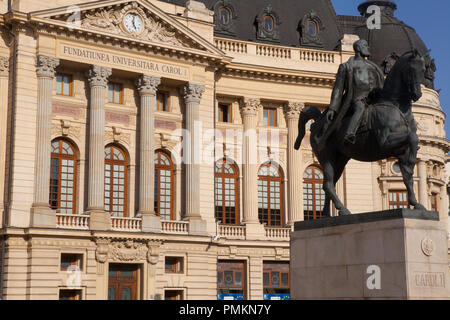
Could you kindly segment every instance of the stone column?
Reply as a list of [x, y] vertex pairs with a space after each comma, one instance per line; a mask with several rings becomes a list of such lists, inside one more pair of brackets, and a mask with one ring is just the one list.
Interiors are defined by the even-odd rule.
[[288, 213], [286, 221], [288, 225], [292, 225], [296, 221], [304, 221], [303, 204], [303, 183], [302, 160], [302, 154], [300, 150], [295, 150], [294, 146], [298, 133], [298, 121], [301, 110], [304, 108], [304, 104], [299, 102], [289, 102], [285, 107], [285, 111], [286, 123], [288, 131], [287, 156], [287, 164], [288, 166], [287, 171], [289, 179], [288, 180], [287, 196], [288, 204]]
[[6, 161], [6, 152], [7, 126], [8, 104], [8, 96], [9, 64], [9, 57], [0, 57], [0, 147], [0, 168], [0, 224], [2, 223], [3, 219], [4, 188]]
[[188, 83], [182, 89], [182, 94], [184, 98], [186, 110], [185, 116], [186, 118], [186, 125], [187, 137], [183, 138], [183, 149], [185, 165], [185, 179], [186, 183], [185, 188], [186, 196], [185, 218], [190, 221], [190, 233], [202, 233], [206, 232], [206, 222], [201, 218], [200, 211], [200, 178], [201, 154], [201, 146], [200, 118], [200, 104], [202, 96], [205, 90], [205, 86], [200, 84]]
[[256, 239], [264, 237], [264, 229], [258, 218], [258, 178], [257, 174], [258, 170], [257, 147], [257, 132], [256, 132], [258, 120], [258, 111], [260, 108], [260, 100], [252, 98], [244, 98], [241, 108], [241, 114], [243, 125], [243, 142], [242, 157], [243, 163], [242, 167], [243, 175], [242, 191], [243, 195], [243, 221], [246, 225], [246, 235], [247, 239]]
[[139, 178], [139, 213], [143, 219], [143, 231], [161, 232], [161, 226], [160, 218], [156, 216], [154, 209], [154, 154], [155, 150], [154, 131], [154, 115], [156, 107], [156, 96], [157, 88], [161, 82], [161, 78], [147, 75], [143, 75], [137, 80], [136, 84], [140, 97], [140, 123]]
[[427, 170], [426, 161], [422, 160], [423, 159], [418, 159], [417, 163], [419, 180], [419, 203], [426, 207], [425, 208], [429, 209], [429, 205], [427, 187]]
[[88, 205], [87, 209], [90, 214], [90, 228], [93, 230], [106, 230], [110, 229], [110, 215], [104, 209], [104, 179], [105, 175], [104, 168], [105, 164], [104, 153], [105, 111], [106, 91], [108, 80], [112, 73], [111, 68], [103, 67], [92, 65], [87, 74], [90, 90], [89, 130], [89, 146], [88, 163], [89, 169], [88, 173], [89, 177], [88, 184]]
[[49, 207], [49, 189], [50, 175], [51, 153], [52, 105], [53, 80], [55, 76], [55, 69], [59, 64], [59, 59], [41, 55], [37, 57], [38, 98], [37, 109], [36, 140], [36, 154], [34, 188], [34, 201], [32, 207], [32, 226], [37, 227], [56, 227], [56, 216]]
[[439, 203], [438, 206], [440, 222], [441, 221], [445, 223], [447, 234], [450, 235], [449, 214], [449, 198], [447, 192], [447, 187], [444, 182], [440, 189]]

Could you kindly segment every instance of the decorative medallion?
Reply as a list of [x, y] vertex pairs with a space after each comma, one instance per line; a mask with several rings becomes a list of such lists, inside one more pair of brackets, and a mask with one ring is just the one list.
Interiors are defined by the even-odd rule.
[[104, 263], [109, 260], [111, 261], [124, 262], [134, 262], [146, 260], [151, 264], [155, 264], [158, 262], [160, 253], [160, 246], [163, 244], [163, 240], [136, 240], [130, 239], [118, 240], [114, 240], [103, 238], [97, 238], [95, 241], [97, 245], [96, 254], [96, 260], [101, 263]]
[[432, 255], [435, 248], [434, 243], [430, 238], [426, 237], [427, 238], [422, 239], [421, 243], [421, 247], [422, 251], [426, 256], [430, 256]]
[[115, 242], [110, 245], [110, 258], [114, 261], [136, 261], [145, 260], [147, 257], [147, 247], [145, 244], [131, 240], [127, 240], [124, 242]]

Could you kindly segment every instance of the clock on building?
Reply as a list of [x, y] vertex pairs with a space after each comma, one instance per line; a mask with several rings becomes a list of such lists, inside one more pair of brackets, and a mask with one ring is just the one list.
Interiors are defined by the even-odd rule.
[[142, 31], [143, 27], [143, 22], [141, 18], [138, 14], [132, 13], [130, 13], [125, 16], [124, 21], [124, 25], [128, 32], [135, 33]]

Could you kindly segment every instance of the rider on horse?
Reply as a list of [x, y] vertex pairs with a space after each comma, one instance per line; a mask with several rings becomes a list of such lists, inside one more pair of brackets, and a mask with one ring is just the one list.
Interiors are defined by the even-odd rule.
[[351, 57], [348, 62], [341, 64], [338, 71], [335, 84], [332, 93], [330, 105], [326, 113], [326, 118], [323, 124], [322, 133], [318, 139], [317, 144], [320, 148], [324, 144], [331, 133], [340, 126], [343, 119], [348, 113], [353, 114], [349, 123], [344, 140], [347, 144], [354, 144], [357, 130], [360, 125], [365, 110], [369, 103], [369, 98], [374, 89], [383, 88], [384, 77], [383, 73], [377, 65], [366, 58], [370, 56], [370, 52], [366, 40], [359, 40], [354, 43], [355, 58]]

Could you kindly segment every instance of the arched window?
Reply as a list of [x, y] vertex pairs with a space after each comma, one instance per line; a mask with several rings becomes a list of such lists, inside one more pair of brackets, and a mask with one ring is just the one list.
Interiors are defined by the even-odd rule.
[[281, 171], [278, 166], [273, 163], [266, 163], [261, 166], [258, 172], [258, 207], [259, 219], [261, 223], [264, 223], [268, 226], [281, 226], [283, 223], [283, 184]]
[[325, 193], [323, 190], [323, 174], [322, 170], [314, 166], [309, 166], [304, 173], [303, 190], [304, 216], [304, 220], [318, 219], [323, 217], [323, 210], [325, 202]]
[[231, 14], [229, 9], [222, 7], [224, 8], [219, 9], [220, 23], [224, 25], [228, 25], [230, 22], [231, 18]]
[[272, 32], [274, 29], [274, 20], [272, 16], [268, 15], [267, 14], [264, 18], [264, 29], [268, 32]]
[[127, 189], [128, 184], [127, 175], [127, 168], [128, 160], [124, 151], [116, 145], [110, 145], [105, 148], [105, 211], [110, 212], [112, 216], [123, 217], [127, 216]]
[[316, 36], [318, 33], [318, 27], [316, 22], [312, 20], [308, 20], [306, 26], [307, 24], [307, 31], [310, 36]]
[[238, 210], [239, 206], [238, 195], [238, 172], [235, 165], [224, 159], [223, 159], [216, 162], [215, 171], [215, 219], [223, 224], [238, 224]]
[[174, 220], [174, 166], [170, 156], [163, 151], [159, 150], [155, 152], [155, 205], [154, 205], [156, 214], [160, 216], [162, 220]]
[[63, 139], [54, 139], [51, 144], [51, 163], [50, 186], [49, 202], [52, 209], [56, 209], [61, 213], [72, 214], [76, 214], [76, 196], [77, 174], [77, 151], [73, 144]]

